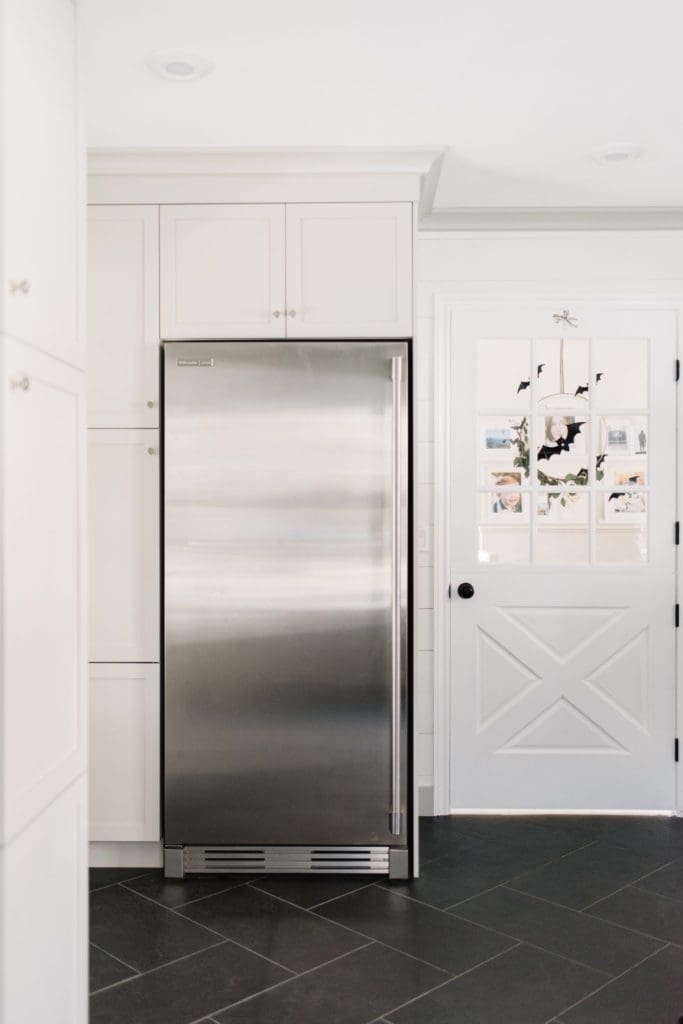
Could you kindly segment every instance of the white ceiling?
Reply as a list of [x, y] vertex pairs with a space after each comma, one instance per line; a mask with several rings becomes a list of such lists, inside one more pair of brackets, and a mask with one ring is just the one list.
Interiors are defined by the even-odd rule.
[[[448, 148], [436, 194], [434, 209], [641, 206], [683, 206], [683, 0], [241, 0], [86, 0], [88, 139], [90, 147], [194, 148], [368, 146], [443, 146]], [[144, 64], [150, 51], [192, 50], [214, 61], [214, 73], [196, 82], [173, 82], [157, 77]], [[592, 150], [628, 144], [646, 147], [646, 156], [634, 162], [604, 166], [591, 159]]]

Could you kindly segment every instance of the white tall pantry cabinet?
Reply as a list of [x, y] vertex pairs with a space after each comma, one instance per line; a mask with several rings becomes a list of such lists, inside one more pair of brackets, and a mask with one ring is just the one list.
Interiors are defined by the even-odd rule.
[[172, 155], [100, 155], [91, 160], [89, 225], [88, 390], [90, 485], [90, 830], [92, 863], [129, 865], [161, 863], [160, 762], [160, 465], [159, 352], [163, 340], [413, 337], [413, 230], [420, 175], [309, 176], [290, 173], [247, 176], [233, 172], [228, 154], [224, 173], [193, 173], [192, 164], [210, 159], [200, 154], [181, 159], [181, 174]]
[[0, 111], [0, 486], [1, 637], [0, 644], [0, 1024], [22, 1024], [49, 1019], [57, 1024], [84, 1024], [87, 1020], [87, 717], [85, 395], [84, 340], [80, 322], [80, 283], [84, 156], [80, 140], [78, 86], [78, 7], [69, 0], [1, 0]]

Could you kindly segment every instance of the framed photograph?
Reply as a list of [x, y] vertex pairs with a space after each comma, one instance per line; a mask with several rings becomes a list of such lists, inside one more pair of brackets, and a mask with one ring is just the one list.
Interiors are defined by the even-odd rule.
[[500, 488], [521, 488], [523, 484], [523, 473], [521, 469], [512, 467], [509, 463], [500, 460], [496, 462], [483, 462], [480, 471], [481, 475], [480, 486], [496, 490]]
[[549, 492], [537, 493], [535, 497], [537, 522], [547, 525], [582, 525], [587, 528], [588, 522], [588, 498], [585, 492], [568, 490], [560, 492]]
[[[501, 482], [499, 490], [494, 490], [481, 494], [482, 508], [481, 521], [496, 525], [515, 526], [529, 523], [529, 504], [531, 497], [530, 493], [525, 493], [510, 484]], [[515, 474], [504, 474], [504, 479]]]
[[633, 454], [631, 435], [631, 424], [625, 422], [605, 421], [603, 431], [604, 435], [603, 452], [609, 455], [616, 455], [627, 456]]
[[647, 482], [645, 469], [636, 467], [630, 469], [622, 467], [612, 469], [611, 478], [611, 487], [616, 488], [645, 487]]
[[490, 454], [500, 453], [502, 451], [512, 451], [516, 437], [515, 431], [509, 425], [502, 424], [499, 426], [485, 426], [483, 429], [483, 447], [484, 451]]
[[641, 516], [647, 511], [647, 495], [642, 492], [616, 491], [604, 494], [604, 522], [617, 522], [628, 525], [630, 523], [636, 525]]

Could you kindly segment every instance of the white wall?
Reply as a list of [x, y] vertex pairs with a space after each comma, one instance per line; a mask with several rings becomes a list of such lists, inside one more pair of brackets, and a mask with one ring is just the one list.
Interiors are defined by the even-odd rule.
[[417, 475], [416, 528], [418, 540], [423, 530], [429, 541], [429, 551], [417, 551], [416, 676], [418, 733], [416, 755], [416, 765], [422, 813], [430, 813], [434, 777], [433, 710], [433, 476], [434, 310], [436, 295], [494, 303], [509, 299], [552, 300], [570, 308], [573, 301], [611, 301], [646, 302], [680, 308], [683, 303], [683, 230], [657, 231], [536, 231], [481, 232], [427, 231], [418, 234], [416, 258], [417, 330], [416, 342], [417, 412]]

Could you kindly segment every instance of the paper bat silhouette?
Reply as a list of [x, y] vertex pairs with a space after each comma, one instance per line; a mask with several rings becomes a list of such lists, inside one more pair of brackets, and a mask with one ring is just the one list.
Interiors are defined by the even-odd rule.
[[567, 433], [566, 437], [558, 438], [554, 445], [542, 445], [539, 449], [537, 456], [537, 461], [548, 460], [554, 455], [568, 451], [570, 447], [575, 441], [577, 436], [585, 422], [585, 421], [567, 424]]
[[522, 381], [520, 382], [517, 390], [517, 394], [519, 394], [521, 390], [522, 391], [530, 387], [530, 380], [526, 380], [528, 381]]
[[621, 491], [623, 492], [613, 492], [609, 495], [608, 502], [617, 499], [617, 500], [623, 496], [625, 492]]
[[598, 384], [601, 380], [604, 375], [604, 372], [599, 372], [597, 373], [596, 374], [596, 384]]
[[543, 363], [537, 365], [537, 377], [540, 377], [541, 374], [545, 365], [547, 364]]
[[575, 397], [583, 394], [589, 392], [589, 386], [588, 384], [584, 386], [579, 385], [575, 392]]

